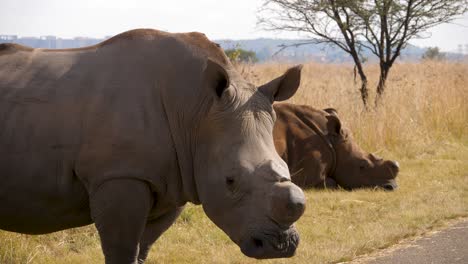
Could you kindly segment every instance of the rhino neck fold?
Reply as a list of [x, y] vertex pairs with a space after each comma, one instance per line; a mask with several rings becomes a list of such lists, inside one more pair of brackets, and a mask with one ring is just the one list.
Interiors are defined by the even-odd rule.
[[332, 158], [332, 162], [330, 166], [330, 168], [326, 175], [328, 177], [334, 179], [334, 176], [336, 168], [337, 161], [336, 160], [336, 152], [334, 147], [332, 143], [317, 125], [313, 121], [308, 118], [306, 118], [302, 117], [301, 120], [308, 126], [322, 139], [329, 150], [330, 150]]
[[200, 200], [194, 163], [197, 132], [199, 121], [204, 118], [211, 104], [212, 93], [206, 86], [204, 82], [204, 70], [206, 66], [206, 61], [209, 54], [195, 46], [188, 45], [182, 41], [174, 39], [167, 39], [161, 45], [170, 52], [158, 53], [158, 57], [151, 60], [147, 57], [146, 59], [155, 63], [154, 72], [156, 72], [155, 77], [155, 85], [154, 90], [158, 92], [156, 100], [160, 100], [163, 110], [167, 125], [171, 135], [172, 143], [178, 169], [177, 175], [177, 179], [170, 180], [177, 183], [177, 196], [180, 202], [190, 202], [196, 204], [201, 204]]
[[[181, 205], [187, 201], [196, 204], [200, 204], [199, 196], [197, 190], [194, 174], [193, 162], [193, 158], [190, 151], [191, 143], [189, 139], [186, 135], [190, 130], [183, 126], [183, 121], [178, 119], [183, 116], [183, 114], [175, 112], [172, 108], [170, 112], [168, 109], [169, 105], [165, 103], [164, 96], [162, 96], [161, 100], [168, 125], [171, 132], [172, 143], [174, 148], [178, 170], [178, 175], [180, 180], [179, 193], [179, 198]], [[170, 115], [167, 113], [177, 113]]]
[[[196, 204], [201, 204], [198, 190], [195, 165], [196, 159], [196, 154], [197, 132], [200, 122], [206, 115], [209, 110], [212, 103], [211, 97], [201, 82], [202, 75], [201, 71], [202, 67], [196, 63], [203, 64], [202, 60], [196, 60], [195, 63], [183, 65], [186, 68], [191, 68], [193, 76], [188, 76], [184, 79], [177, 75], [170, 79], [166, 74], [164, 80], [157, 81], [156, 85], [160, 85], [160, 99], [164, 110], [164, 114], [171, 134], [172, 142], [176, 156], [179, 173], [178, 172], [179, 179], [180, 199]], [[173, 88], [178, 85], [177, 89]]]

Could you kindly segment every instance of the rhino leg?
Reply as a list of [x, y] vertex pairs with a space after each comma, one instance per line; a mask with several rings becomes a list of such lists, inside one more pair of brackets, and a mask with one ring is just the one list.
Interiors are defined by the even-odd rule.
[[106, 264], [132, 264], [137, 263], [137, 259], [139, 243], [142, 236], [153, 201], [149, 186], [142, 181], [129, 179], [109, 180], [102, 184], [96, 192], [92, 194], [90, 198], [91, 216], [94, 221], [100, 236], [101, 244], [105, 258]]
[[324, 182], [324, 187], [330, 189], [334, 189], [338, 188], [338, 186], [337, 182], [333, 179], [329, 177], [326, 177], [326, 178]]
[[182, 211], [184, 207], [180, 207], [174, 209], [159, 217], [153, 220], [148, 222], [146, 226], [142, 237], [140, 241], [140, 246], [138, 258], [138, 263], [143, 264], [145, 261], [152, 245], [159, 237], [165, 231], [171, 226]]
[[334, 189], [338, 188], [338, 185], [335, 180], [329, 177], [325, 177], [325, 179], [320, 181], [319, 183], [314, 186], [315, 188], [320, 189]]

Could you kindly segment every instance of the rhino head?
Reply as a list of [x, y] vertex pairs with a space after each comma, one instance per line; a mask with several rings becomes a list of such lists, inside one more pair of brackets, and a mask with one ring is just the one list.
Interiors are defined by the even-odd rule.
[[273, 101], [281, 101], [290, 98], [296, 91], [300, 82], [301, 65], [291, 68], [285, 74], [258, 88], [242, 79], [235, 71], [215, 62], [208, 60], [205, 72], [209, 88], [213, 86], [212, 103], [205, 116], [198, 124], [197, 143], [194, 155], [196, 159], [195, 175], [199, 199], [207, 216], [237, 244], [245, 255], [256, 258], [267, 258], [290, 257], [294, 254], [299, 241], [299, 237], [293, 223], [298, 220], [305, 210], [305, 197], [301, 189], [291, 182], [287, 164], [280, 158], [275, 150], [272, 133], [275, 120], [275, 115], [272, 105]]
[[353, 140], [351, 132], [347, 129], [342, 127], [341, 122], [335, 109], [329, 108], [324, 110], [329, 113], [327, 127], [336, 155], [336, 163], [333, 177], [337, 184], [346, 189], [362, 188], [371, 187], [376, 187], [391, 191], [398, 187], [395, 179], [399, 171], [399, 166], [398, 162], [390, 160], [385, 160], [371, 153], [366, 152]]

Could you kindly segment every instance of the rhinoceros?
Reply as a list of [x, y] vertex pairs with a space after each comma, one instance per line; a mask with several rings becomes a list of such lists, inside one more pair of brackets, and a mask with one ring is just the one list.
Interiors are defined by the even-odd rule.
[[341, 187], [345, 189], [351, 189], [367, 187], [378, 187], [387, 190], [393, 190], [397, 188], [396, 177], [399, 171], [399, 165], [397, 161], [385, 160], [371, 153], [366, 152], [354, 142], [349, 129], [343, 127], [336, 110], [332, 108], [321, 110], [305, 105], [298, 105], [286, 103], [273, 104], [277, 117], [274, 129], [274, 136], [275, 146], [279, 154], [288, 164], [293, 182], [303, 188], [323, 187], [332, 188]]
[[274, 112], [272, 102], [286, 100], [295, 93], [300, 83], [301, 65], [289, 69], [281, 76], [257, 88], [243, 79], [235, 70], [220, 47], [200, 33], [170, 33], [149, 29], [138, 29], [122, 33], [95, 46], [64, 50], [34, 49], [14, 44], [0, 44], [0, 229], [27, 234], [42, 234], [95, 223], [99, 234], [106, 263], [134, 263], [144, 261], [152, 244], [175, 220], [187, 202], [201, 204], [207, 216], [237, 244], [245, 255], [256, 258], [290, 257], [294, 254], [300, 238], [293, 224], [305, 211], [305, 197], [301, 189], [291, 182], [287, 165], [275, 151], [273, 139]]

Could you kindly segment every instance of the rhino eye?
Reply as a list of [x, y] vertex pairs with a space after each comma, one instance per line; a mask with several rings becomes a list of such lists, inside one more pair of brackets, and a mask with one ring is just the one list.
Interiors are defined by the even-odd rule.
[[365, 160], [361, 160], [359, 163], [359, 168], [360, 170], [364, 170], [370, 167], [369, 163]]
[[229, 187], [233, 186], [235, 182], [234, 178], [232, 177], [227, 177], [226, 180], [226, 185]]

